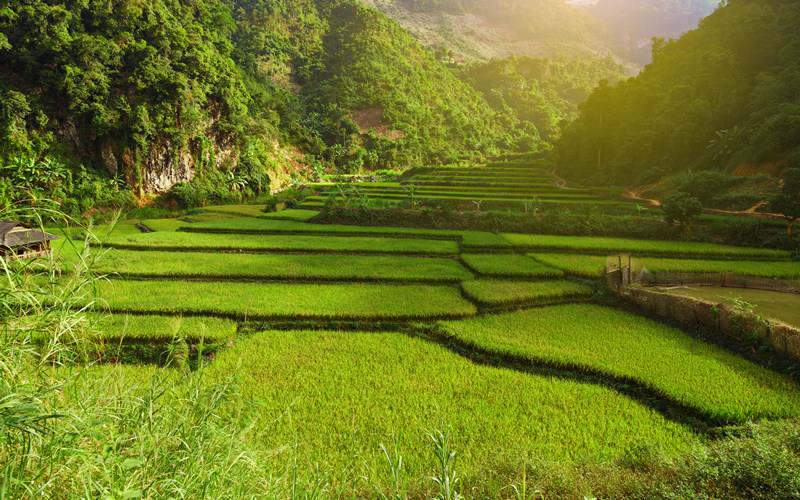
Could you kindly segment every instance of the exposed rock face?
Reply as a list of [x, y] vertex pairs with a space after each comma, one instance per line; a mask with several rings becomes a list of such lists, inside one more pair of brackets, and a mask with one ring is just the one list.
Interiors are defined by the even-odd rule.
[[195, 176], [195, 168], [196, 160], [187, 148], [175, 149], [169, 141], [164, 142], [153, 146], [146, 157], [142, 159], [139, 183], [143, 191], [150, 193], [162, 193], [168, 191], [176, 184], [189, 181]]

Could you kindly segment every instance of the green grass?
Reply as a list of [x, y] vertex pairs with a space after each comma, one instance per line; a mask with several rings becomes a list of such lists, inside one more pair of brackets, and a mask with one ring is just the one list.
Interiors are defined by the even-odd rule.
[[491, 351], [569, 366], [577, 365], [593, 371], [635, 378], [658, 390], [669, 397], [698, 409], [712, 416], [736, 422], [764, 417], [800, 416], [800, 387], [788, 378], [770, 371], [714, 346], [695, 339], [678, 330], [650, 320], [613, 309], [592, 305], [566, 305], [467, 320], [441, 323], [448, 333], [469, 343]]
[[462, 288], [466, 296], [479, 304], [489, 306], [497, 306], [519, 304], [542, 304], [575, 299], [585, 299], [591, 297], [594, 291], [592, 287], [567, 281], [548, 281], [540, 282], [510, 281], [489, 279], [466, 281], [462, 283]]
[[215, 318], [160, 316], [116, 315], [95, 313], [91, 315], [97, 338], [108, 340], [155, 341], [168, 341], [174, 338], [182, 338], [194, 343], [202, 340], [215, 342], [226, 341], [234, 338], [237, 332], [237, 324], [233, 321]]
[[[598, 200], [602, 198], [590, 194], [573, 192], [556, 188], [545, 190], [487, 190], [480, 188], [471, 189], [425, 188], [419, 187], [413, 193], [416, 197], [426, 199], [430, 198], [485, 199], [496, 199], [530, 201], [538, 199], [561, 200], [569, 201], [578, 200]], [[408, 190], [387, 189], [379, 188], [364, 188], [359, 190], [360, 194], [372, 197], [390, 198], [410, 198], [412, 193]], [[327, 196], [338, 196], [339, 194], [335, 189], [322, 193]]]
[[699, 443], [685, 428], [612, 391], [595, 386], [532, 376], [506, 370], [478, 366], [437, 346], [393, 333], [296, 332], [258, 333], [219, 355], [206, 374], [212, 382], [234, 376], [245, 406], [230, 403], [232, 413], [247, 411], [255, 417], [250, 434], [264, 454], [267, 467], [282, 469], [288, 463], [297, 463], [300, 484], [322, 482], [328, 486], [327, 496], [375, 497], [374, 483], [389, 489], [390, 475], [380, 445], [384, 445], [395, 459], [400, 455], [404, 464], [403, 478], [410, 498], [430, 498], [435, 496], [431, 479], [437, 470], [428, 435], [437, 430], [450, 433], [452, 447], [457, 453], [456, 469], [463, 482], [461, 491], [479, 499], [518, 481], [522, 467], [536, 468], [557, 463], [560, 468], [611, 462], [631, 451], [646, 448], [670, 457]]
[[300, 221], [307, 221], [319, 215], [319, 211], [314, 210], [294, 209], [287, 209], [275, 212], [269, 212], [261, 214], [260, 217], [267, 219], [291, 220]]
[[[617, 200], [612, 200], [595, 197], [585, 198], [574, 196], [563, 196], [557, 195], [551, 196], [541, 195], [526, 197], [507, 197], [475, 195], [468, 194], [462, 195], [452, 195], [440, 194], [434, 195], [420, 194], [415, 197], [419, 200], [464, 202], [472, 202], [479, 201], [490, 206], [499, 204], [513, 206], [528, 204], [565, 205], [610, 205], [617, 206], [625, 203]], [[374, 194], [364, 193], [369, 199], [390, 201], [407, 200], [411, 196], [404, 194]], [[314, 201], [325, 200], [328, 196], [312, 197], [307, 200]], [[329, 196], [338, 201], [344, 200], [340, 196], [333, 195]]]
[[511, 248], [511, 245], [503, 238], [500, 235], [492, 233], [476, 231], [464, 231], [460, 233], [462, 237], [462, 242], [464, 247], [481, 248]]
[[416, 254], [458, 254], [458, 243], [453, 241], [405, 238], [383, 238], [379, 236], [323, 236], [286, 234], [270, 235], [224, 234], [211, 234], [180, 232], [156, 232], [143, 234], [112, 236], [107, 243], [120, 247], [142, 249], [211, 249], [225, 251], [301, 251], [379, 253]]
[[203, 211], [235, 216], [258, 217], [265, 215], [264, 208], [265, 210], [265, 204], [239, 204], [237, 205], [225, 205], [207, 206], [202, 208]]
[[558, 278], [563, 277], [564, 273], [557, 269], [545, 265], [525, 256], [516, 254], [462, 254], [461, 258], [469, 267], [481, 275], [499, 277], [549, 278]]
[[510, 243], [499, 235], [490, 232], [466, 230], [445, 230], [379, 226], [363, 226], [336, 224], [316, 224], [282, 220], [269, 220], [263, 218], [212, 218], [207, 220], [189, 219], [196, 222], [188, 222], [174, 219], [144, 222], [158, 231], [175, 231], [181, 228], [190, 228], [201, 231], [205, 230], [234, 232], [239, 231], [245, 232], [249, 231], [280, 234], [305, 234], [312, 235], [316, 233], [336, 235], [340, 233], [370, 237], [388, 236], [402, 238], [418, 238], [423, 240], [429, 238], [458, 240], [462, 238], [465, 245], [476, 247], [511, 247]]
[[760, 277], [780, 278], [794, 280], [800, 279], [800, 262], [792, 261], [767, 262], [761, 261], [742, 261], [738, 260], [730, 261], [664, 259], [646, 258], [639, 261], [648, 271], [657, 272], [715, 273], [734, 273], [738, 275]]
[[752, 309], [755, 314], [787, 323], [800, 328], [800, 295], [796, 294], [753, 289], [715, 287], [707, 286], [691, 287], [670, 288], [669, 293], [688, 296], [705, 300]]
[[467, 316], [475, 313], [475, 307], [462, 298], [456, 287], [421, 285], [355, 284], [217, 283], [162, 280], [135, 281], [114, 280], [99, 284], [100, 296], [111, 311], [222, 316], [238, 319], [375, 319], [418, 319]]
[[[652, 272], [709, 273], [733, 273], [744, 276], [778, 278], [792, 280], [800, 280], [800, 262], [786, 261], [709, 260], [693, 259], [651, 258], [636, 259], [637, 264]], [[570, 274], [593, 278], [602, 277], [608, 257], [603, 256], [584, 255], [576, 254], [536, 253], [529, 256], [543, 263], [565, 271]]]
[[456, 260], [448, 258], [426, 258], [402, 256], [355, 256], [328, 254], [231, 254], [192, 252], [177, 252], [110, 250], [104, 254], [99, 266], [99, 272], [141, 276], [210, 277], [269, 279], [344, 279], [429, 281], [456, 282], [473, 277]]
[[573, 254], [551, 253], [535, 253], [528, 256], [544, 264], [561, 270], [570, 275], [591, 278], [601, 278], [604, 274], [608, 257], [604, 256]]
[[743, 258], [788, 259], [789, 253], [782, 250], [742, 247], [705, 243], [674, 241], [658, 241], [603, 237], [562, 236], [503, 233], [502, 236], [508, 240], [515, 247], [534, 250], [558, 250], [594, 253], [630, 252], [642, 255], [660, 255], [669, 256], [688, 255], [702, 257]]

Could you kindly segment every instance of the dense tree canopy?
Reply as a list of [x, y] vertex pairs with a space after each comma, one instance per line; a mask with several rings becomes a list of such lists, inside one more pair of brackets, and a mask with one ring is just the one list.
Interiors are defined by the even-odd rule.
[[702, 22], [700, 28], [675, 41], [657, 43], [654, 47], [654, 61], [639, 76], [616, 85], [601, 85], [581, 107], [579, 119], [568, 128], [558, 146], [558, 163], [565, 174], [599, 182], [631, 183], [647, 181], [691, 168], [729, 170], [744, 167], [758, 171], [781, 166], [800, 157], [800, 30], [800, 3], [780, 0], [731, 0]]
[[482, 97], [433, 57], [392, 21], [352, 0], [126, 0], [111, 2], [104, 0], [22, 0], [0, 8], [0, 163], [21, 156], [33, 158], [56, 156], [76, 165], [82, 163], [121, 175], [132, 188], [148, 182], [163, 187], [209, 169], [238, 170], [253, 185], [262, 185], [263, 171], [273, 163], [276, 143], [301, 150], [309, 162], [327, 162], [342, 168], [353, 168], [451, 161], [466, 153], [488, 153], [511, 142]]

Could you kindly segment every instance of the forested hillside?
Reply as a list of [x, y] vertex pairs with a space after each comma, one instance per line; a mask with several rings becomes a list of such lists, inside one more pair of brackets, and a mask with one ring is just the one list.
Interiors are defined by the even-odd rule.
[[[601, 81], [617, 82], [627, 76], [624, 68], [609, 57], [603, 58], [546, 59], [522, 57], [514, 57], [481, 63], [475, 63], [465, 66], [461, 71], [462, 78], [472, 86], [479, 90], [495, 111], [512, 122], [510, 126], [514, 128], [520, 127], [529, 129], [547, 144], [555, 140], [564, 124], [576, 118], [578, 107]], [[535, 149], [537, 145], [531, 144], [528, 149]]]
[[192, 0], [187, 2], [161, 0], [106, 2], [95, 0], [80, 2], [25, 0], [0, 8], [0, 132], [0, 159], [7, 167], [0, 179], [0, 193], [18, 189], [5, 197], [33, 197], [38, 191], [55, 191], [19, 177], [21, 161], [39, 178], [55, 168], [60, 173], [51, 180], [65, 190], [104, 191], [103, 171], [142, 193], [165, 191], [191, 179], [199, 190], [219, 189], [255, 193], [302, 168], [329, 165], [344, 169], [452, 161], [465, 152], [481, 154], [513, 141], [478, 93], [459, 80], [393, 22], [353, 1]]
[[800, 30], [800, 3], [778, 0], [731, 0], [701, 23], [700, 28], [687, 34], [677, 41], [659, 44], [654, 50], [654, 62], [638, 76], [615, 86], [601, 86], [580, 109], [580, 118], [568, 128], [557, 148], [559, 168], [568, 175], [598, 182], [631, 183], [648, 181], [690, 169], [710, 169], [745, 172], [775, 172], [800, 161]]

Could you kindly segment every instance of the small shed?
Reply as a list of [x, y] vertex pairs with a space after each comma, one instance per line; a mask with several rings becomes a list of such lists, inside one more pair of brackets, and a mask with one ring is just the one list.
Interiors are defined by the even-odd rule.
[[30, 228], [20, 222], [10, 221], [0, 221], [0, 255], [5, 257], [28, 258], [33, 258], [46, 255], [50, 252], [50, 242], [58, 238], [48, 233], [38, 230]]

